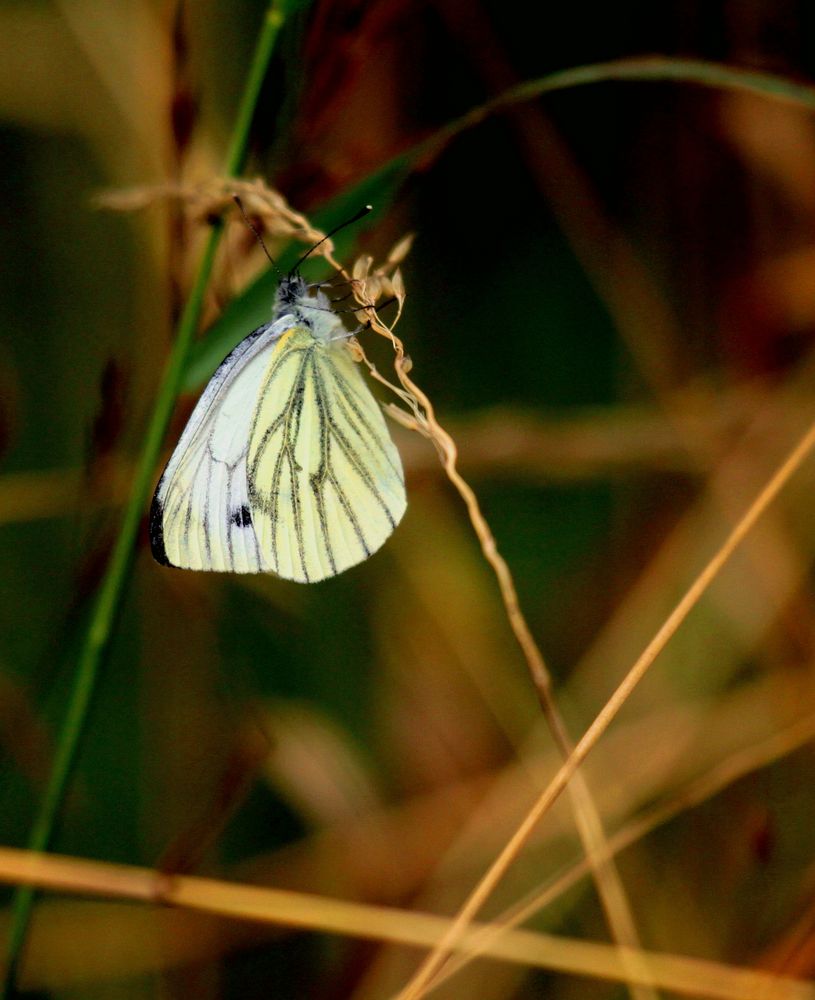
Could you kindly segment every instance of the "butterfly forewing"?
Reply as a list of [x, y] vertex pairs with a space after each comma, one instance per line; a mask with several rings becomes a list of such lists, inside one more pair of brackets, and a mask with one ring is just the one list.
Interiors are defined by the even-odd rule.
[[283, 577], [302, 582], [313, 582], [336, 574], [368, 557], [382, 545], [403, 516], [406, 504], [401, 463], [380, 411], [344, 341], [317, 340], [306, 326], [295, 326], [280, 338], [260, 387], [250, 429], [247, 468], [249, 504], [258, 545], [271, 570]]
[[158, 562], [189, 569], [241, 572], [258, 572], [269, 568], [258, 545], [252, 526], [246, 475], [249, 430], [258, 392], [282, 326], [268, 324], [246, 337], [222, 363], [199, 400], [158, 485], [151, 510], [150, 530], [153, 553]]

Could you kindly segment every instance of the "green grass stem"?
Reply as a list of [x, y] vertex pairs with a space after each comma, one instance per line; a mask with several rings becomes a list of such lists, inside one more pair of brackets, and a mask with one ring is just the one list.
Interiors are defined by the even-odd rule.
[[677, 82], [724, 90], [749, 93], [815, 111], [815, 86], [809, 83], [798, 83], [778, 75], [701, 60], [653, 55], [627, 58], [569, 68], [512, 87], [445, 126], [410, 152], [414, 155], [426, 153], [438, 141], [444, 142], [505, 107], [533, 99], [546, 94], [582, 86], [611, 82]]
[[[209, 233], [193, 286], [179, 322], [178, 330], [157, 396], [121, 526], [92, 611], [68, 699], [68, 706], [58, 735], [52, 768], [26, 845], [33, 851], [45, 851], [50, 847], [55, 825], [74, 771], [78, 750], [96, 687], [100, 667], [114, 627], [133, 560], [136, 540], [153, 481], [162, 443], [173, 412], [189, 350], [198, 328], [203, 304], [223, 226], [217, 223]], [[225, 171], [228, 176], [235, 176], [243, 169], [256, 102], [285, 16], [275, 1], [266, 11], [248, 74], [227, 153]], [[7, 998], [13, 995], [17, 970], [26, 940], [34, 898], [33, 889], [22, 886], [14, 896], [7, 952], [7, 962], [0, 996]]]

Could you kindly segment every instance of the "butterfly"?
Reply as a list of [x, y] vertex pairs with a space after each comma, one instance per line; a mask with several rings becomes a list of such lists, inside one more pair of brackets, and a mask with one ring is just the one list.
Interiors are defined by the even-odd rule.
[[272, 321], [249, 334], [221, 363], [202, 394], [157, 485], [150, 512], [149, 531], [153, 556], [161, 564], [189, 569], [243, 573], [269, 572], [296, 582], [316, 582], [338, 574], [374, 554], [394, 531], [406, 508], [403, 468], [380, 409], [350, 352], [348, 332], [321, 287], [309, 286], [296, 268], [279, 282]]

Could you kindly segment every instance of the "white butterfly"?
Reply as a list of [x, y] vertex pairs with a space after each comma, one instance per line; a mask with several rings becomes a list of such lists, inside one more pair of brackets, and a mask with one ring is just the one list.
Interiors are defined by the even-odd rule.
[[359, 563], [379, 549], [402, 518], [406, 505], [402, 465], [381, 411], [350, 354], [347, 331], [320, 288], [313, 296], [301, 275], [293, 273], [280, 280], [272, 322], [250, 333], [219, 366], [198, 402], [158, 484], [149, 516], [152, 553], [161, 564], [191, 569], [244, 573], [269, 572], [297, 582], [317, 582]]

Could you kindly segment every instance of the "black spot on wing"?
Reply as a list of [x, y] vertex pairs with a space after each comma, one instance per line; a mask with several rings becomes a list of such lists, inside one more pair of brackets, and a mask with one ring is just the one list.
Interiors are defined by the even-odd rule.
[[251, 511], [247, 505], [243, 505], [233, 510], [230, 515], [231, 523], [242, 528], [251, 526], [252, 522]]
[[163, 530], [163, 518], [164, 512], [163, 505], [156, 494], [154, 496], [151, 505], [148, 524], [152, 555], [159, 564], [167, 566], [172, 566], [166, 553]]

